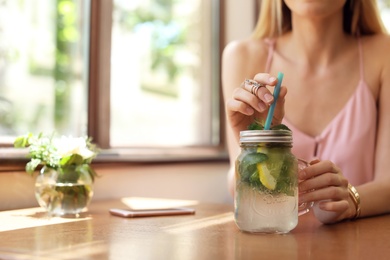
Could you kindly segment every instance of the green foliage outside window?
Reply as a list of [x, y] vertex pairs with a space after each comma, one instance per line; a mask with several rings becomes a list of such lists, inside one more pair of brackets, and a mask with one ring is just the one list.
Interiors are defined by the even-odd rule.
[[56, 42], [55, 65], [53, 73], [55, 84], [55, 106], [54, 110], [55, 120], [55, 125], [56, 129], [63, 129], [66, 127], [68, 119], [68, 115], [67, 111], [69, 107], [70, 100], [71, 86], [74, 76], [70, 52], [72, 51], [72, 45], [79, 40], [79, 34], [76, 25], [76, 7], [73, 1], [69, 0], [57, 0], [56, 21]]
[[[174, 87], [174, 82], [183, 70], [184, 66], [175, 61], [175, 55], [177, 50], [181, 47], [184, 47], [188, 43], [187, 38], [187, 31], [181, 23], [174, 17], [173, 10], [175, 1], [171, 0], [154, 0], [148, 7], [142, 6], [130, 11], [124, 9], [119, 6], [115, 8], [118, 10], [119, 22], [122, 28], [127, 31], [135, 32], [142, 30], [151, 32], [151, 50], [150, 48], [151, 62], [150, 67], [151, 71], [163, 71], [166, 73], [168, 82], [168, 89]], [[169, 95], [169, 89], [161, 90], [160, 88], [160, 93]], [[144, 90], [148, 88], [148, 86], [143, 86]], [[159, 92], [156, 88], [153, 91]], [[171, 95], [175, 95], [172, 91]]]

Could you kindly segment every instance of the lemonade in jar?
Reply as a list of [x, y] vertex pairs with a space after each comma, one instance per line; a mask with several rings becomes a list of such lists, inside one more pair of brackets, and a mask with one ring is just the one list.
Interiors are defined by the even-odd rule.
[[286, 233], [295, 228], [298, 222], [298, 161], [291, 152], [292, 144], [292, 132], [287, 128], [272, 130], [253, 130], [241, 131], [240, 138], [241, 153], [237, 158], [235, 167], [236, 181], [236, 186], [234, 199], [235, 211], [235, 221], [240, 230], [255, 233], [259, 232], [264, 233]]

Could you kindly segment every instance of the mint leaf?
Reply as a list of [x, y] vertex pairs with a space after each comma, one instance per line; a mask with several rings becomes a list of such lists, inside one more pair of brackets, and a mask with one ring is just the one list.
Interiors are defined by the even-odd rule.
[[[240, 163], [239, 168], [240, 178], [242, 182], [249, 183], [253, 183], [255, 179], [256, 179], [254, 175], [258, 175], [256, 163], [262, 162], [268, 159], [268, 157], [266, 154], [262, 153], [252, 152], [254, 153], [249, 153], [244, 156]], [[259, 179], [258, 176], [257, 179]]]
[[248, 126], [248, 130], [263, 130], [264, 128], [264, 126], [256, 122], [253, 123]]
[[278, 124], [280, 125], [276, 125], [272, 127], [271, 126], [271, 130], [286, 130], [291, 131], [291, 129], [289, 129], [286, 125], [282, 124]]
[[[248, 126], [248, 130], [264, 130], [264, 126], [258, 121], [256, 120]], [[285, 130], [292, 131], [284, 124], [280, 124], [271, 127], [270, 130]]]

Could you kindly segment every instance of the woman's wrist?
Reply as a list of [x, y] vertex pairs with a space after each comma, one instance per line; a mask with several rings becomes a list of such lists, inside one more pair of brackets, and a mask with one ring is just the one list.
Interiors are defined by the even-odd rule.
[[355, 220], [355, 219], [359, 218], [361, 211], [360, 200], [360, 196], [358, 192], [354, 186], [352, 186], [349, 182], [348, 187], [349, 194], [355, 207], [355, 215], [350, 218], [351, 220]]

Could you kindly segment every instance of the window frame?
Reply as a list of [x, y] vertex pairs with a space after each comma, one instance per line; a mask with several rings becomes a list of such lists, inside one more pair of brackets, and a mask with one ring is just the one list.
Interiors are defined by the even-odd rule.
[[[87, 66], [88, 106], [87, 133], [101, 150], [93, 164], [122, 163], [186, 162], [201, 161], [228, 161], [225, 127], [226, 124], [220, 74], [220, 60], [224, 44], [224, 20], [225, 0], [212, 0], [212, 9], [218, 8], [218, 20], [213, 21], [214, 30], [220, 33], [213, 33], [212, 36], [218, 47], [218, 52], [214, 54], [212, 66], [216, 68], [212, 76], [211, 83], [214, 87], [211, 92], [212, 98], [212, 115], [219, 114], [219, 125], [212, 135], [219, 135], [218, 141], [208, 146], [194, 146], [174, 148], [163, 147], [159, 148], [110, 148], [110, 141], [110, 92], [110, 73], [112, 17], [113, 13], [113, 0], [105, 1], [96, 1], [90, 0], [88, 4], [89, 9], [90, 31], [88, 42], [89, 50], [89, 58]], [[26, 150], [15, 149], [9, 144], [3, 144], [0, 148], [0, 172], [5, 171], [22, 170], [28, 160]], [[214, 123], [210, 122], [210, 131]]]

